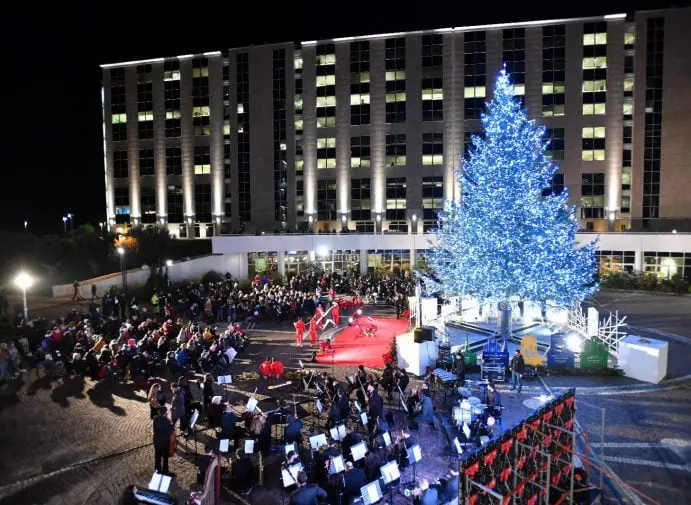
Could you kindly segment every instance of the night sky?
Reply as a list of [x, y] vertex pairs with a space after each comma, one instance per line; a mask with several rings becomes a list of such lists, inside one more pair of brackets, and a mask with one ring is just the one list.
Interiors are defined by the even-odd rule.
[[[295, 41], [445, 27], [607, 14], [665, 7], [672, 4], [663, 0], [606, 2], [552, 2], [542, 9], [535, 3], [519, 1], [507, 10], [498, 2], [447, 2], [401, 2], [276, 2], [280, 9], [260, 1], [261, 8], [237, 8], [237, 2], [166, 3], [155, 9], [125, 2], [84, 3], [85, 9], [45, 7], [31, 2], [3, 14], [2, 45], [2, 113], [4, 121], [0, 150], [2, 219], [0, 229], [21, 231], [27, 219], [31, 231], [56, 234], [62, 230], [62, 216], [69, 212], [75, 214], [75, 225], [105, 220], [104, 179], [101, 125], [100, 87], [101, 71], [99, 64], [194, 53], [271, 42]], [[482, 11], [473, 11], [472, 4], [483, 6]], [[445, 4], [455, 7], [432, 8]]]

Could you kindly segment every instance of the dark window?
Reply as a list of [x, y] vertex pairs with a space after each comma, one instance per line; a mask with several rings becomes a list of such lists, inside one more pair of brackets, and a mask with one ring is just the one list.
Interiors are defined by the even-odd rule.
[[129, 223], [130, 217], [129, 194], [129, 187], [115, 187], [114, 190], [115, 219], [117, 224], [125, 223]]
[[248, 53], [237, 53], [236, 58], [236, 96], [238, 105], [237, 120], [237, 145], [238, 151], [237, 155], [238, 175], [239, 218], [241, 222], [251, 221], [251, 195], [250, 172], [250, 144], [249, 97], [249, 60]]
[[141, 189], [141, 199], [142, 223], [150, 224], [156, 222], [156, 199], [154, 187], [143, 186]]
[[167, 205], [168, 223], [181, 223], [184, 221], [183, 208], [183, 191], [181, 185], [169, 185], [167, 189]]
[[543, 190], [543, 196], [548, 196], [552, 194], [558, 195], [562, 193], [564, 189], [564, 174], [560, 173], [556, 173], [553, 178], [549, 187]]
[[565, 150], [565, 143], [564, 128], [554, 128], [552, 129], [547, 129], [546, 136], [550, 141], [549, 150], [545, 153], [551, 160], [558, 161], [564, 160]]
[[591, 174], [582, 174], [581, 193], [581, 217], [585, 219], [600, 219], [604, 218], [605, 173], [593, 173]]
[[287, 203], [288, 199], [287, 188], [287, 167], [286, 156], [287, 152], [286, 141], [287, 137], [286, 96], [286, 49], [274, 49], [272, 62], [273, 82], [273, 158], [274, 165], [273, 175], [274, 197], [274, 218], [285, 226], [287, 219]]
[[391, 134], [386, 136], [386, 164], [388, 167], [405, 166], [407, 162], [406, 134]]
[[394, 178], [386, 178], [386, 220], [406, 220], [407, 194], [406, 178], [402, 177], [398, 177]]
[[320, 220], [333, 221], [337, 219], [336, 204], [337, 193], [336, 188], [336, 183], [335, 179], [323, 179], [317, 181], [317, 219]]
[[195, 216], [197, 222], [211, 222], [212, 218], [211, 211], [212, 207], [211, 200], [211, 184], [195, 184]]
[[[486, 34], [483, 30], [479, 32], [466, 32], [464, 40], [464, 85], [466, 90], [464, 94], [468, 98], [464, 98], [464, 119], [480, 119], [481, 115], [484, 111], [484, 106], [486, 90]], [[467, 89], [472, 88], [472, 93]]]
[[430, 177], [422, 177], [422, 196], [423, 218], [426, 221], [437, 221], [437, 214], [443, 207], [443, 177], [439, 176], [434, 176]]
[[371, 182], [369, 178], [356, 178], [351, 180], [351, 219], [356, 221], [359, 220], [371, 220]]
[[662, 102], [664, 59], [663, 55], [664, 43], [664, 17], [647, 18], [646, 60], [646, 72], [643, 165], [643, 218], [659, 218], [660, 192], [662, 114], [663, 110]]
[[115, 151], [113, 154], [113, 164], [114, 178], [128, 178], [128, 151]]
[[182, 162], [181, 147], [166, 147], [166, 171], [167, 175], [182, 175]]
[[139, 166], [140, 176], [153, 176], [155, 171], [154, 156], [154, 149], [139, 149]]
[[351, 137], [351, 167], [370, 167], [370, 136], [360, 136], [358, 137]]

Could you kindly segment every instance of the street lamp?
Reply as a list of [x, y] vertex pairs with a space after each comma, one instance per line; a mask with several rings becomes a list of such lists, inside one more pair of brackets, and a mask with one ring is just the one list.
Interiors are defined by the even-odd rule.
[[72, 231], [74, 230], [73, 219], [74, 215], [72, 213], [68, 213], [67, 216], [68, 221], [69, 219], [70, 225], [70, 230]]
[[23, 299], [24, 319], [27, 320], [28, 318], [28, 310], [26, 292], [29, 287], [33, 284], [33, 278], [29, 274], [25, 272], [21, 272], [16, 276], [14, 281], [17, 286], [22, 289], [23, 295]]
[[67, 230], [67, 223], [66, 225], [68, 218], [65, 216], [63, 216], [62, 219], [64, 227], [64, 231], [66, 234]]
[[127, 290], [127, 273], [125, 267], [125, 248], [121, 247], [117, 247], [117, 252], [120, 256], [121, 275], [122, 279], [122, 288], [125, 293]]
[[26, 219], [24, 222], [24, 226], [25, 232], [27, 231], [28, 227], [28, 222]]
[[167, 260], [166, 261], [166, 266], [169, 267], [173, 265], [173, 260], [169, 259]]

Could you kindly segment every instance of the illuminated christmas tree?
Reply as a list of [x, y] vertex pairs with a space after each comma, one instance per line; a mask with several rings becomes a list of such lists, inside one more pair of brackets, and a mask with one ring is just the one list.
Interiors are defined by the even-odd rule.
[[[457, 173], [457, 177], [462, 186], [462, 202], [449, 203], [440, 215], [437, 233], [438, 243], [432, 250], [430, 262], [448, 293], [472, 296], [481, 301], [497, 302], [504, 311], [512, 301], [550, 302], [559, 307], [568, 307], [597, 290], [594, 274], [597, 270], [595, 242], [579, 247], [576, 241], [578, 226], [574, 208], [567, 205], [567, 190], [555, 195], [550, 191], [552, 178], [558, 169], [546, 155], [549, 144], [544, 127], [529, 120], [518, 99], [513, 97], [513, 87], [506, 71], [502, 70], [496, 80], [494, 95], [483, 118], [484, 138], [473, 137], [471, 146]], [[504, 338], [508, 337], [505, 328], [501, 333]]]

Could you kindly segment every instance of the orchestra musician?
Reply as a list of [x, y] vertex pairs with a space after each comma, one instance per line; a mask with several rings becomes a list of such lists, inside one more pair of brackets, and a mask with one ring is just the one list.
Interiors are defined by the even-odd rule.
[[429, 390], [423, 392], [419, 402], [419, 406], [416, 407], [418, 412], [414, 416], [412, 426], [413, 429], [418, 429], [420, 421], [429, 423], [434, 430], [438, 430], [438, 421], [435, 415], [432, 400], [429, 395]]
[[439, 494], [437, 488], [430, 485], [429, 480], [424, 478], [420, 480], [419, 487], [413, 491], [413, 501], [414, 505], [438, 505], [439, 499]]
[[367, 388], [369, 395], [367, 402], [368, 406], [368, 427], [371, 434], [373, 433], [378, 419], [383, 419], [384, 417], [383, 400], [378, 393], [376, 384], [370, 384]]
[[287, 415], [288, 424], [284, 431], [284, 439], [286, 443], [296, 442], [300, 444], [302, 440], [301, 432], [303, 425], [300, 419], [292, 415]]
[[344, 477], [344, 484], [343, 491], [344, 503], [347, 505], [351, 505], [355, 499], [361, 495], [361, 488], [367, 484], [367, 477], [364, 469], [357, 467], [355, 467], [351, 461], [346, 461], [346, 471]]
[[342, 422], [347, 422], [350, 411], [350, 405], [347, 394], [343, 392], [343, 390], [339, 388], [337, 394], [336, 401], [338, 405], [339, 410], [340, 418]]
[[404, 395], [410, 380], [406, 370], [397, 367], [395, 377], [395, 383]]
[[411, 393], [407, 400], [407, 408], [409, 420], [412, 421], [414, 417], [419, 410], [420, 400], [422, 396], [422, 389], [414, 388]]
[[392, 446], [392, 455], [397, 462], [400, 469], [403, 470], [409, 466], [407, 450], [416, 445], [416, 442], [409, 432], [401, 431], [400, 435], [395, 440]]
[[362, 441], [361, 435], [351, 426], [347, 426], [346, 431], [346, 435], [341, 442], [341, 449], [346, 459], [352, 460], [351, 447], [357, 444]]
[[304, 471], [300, 471], [297, 477], [298, 485], [298, 489], [292, 493], [290, 500], [289, 505], [314, 505], [321, 501], [325, 500], [327, 497], [326, 491], [317, 485], [307, 483], [307, 475]]
[[459, 486], [459, 475], [457, 463], [450, 463], [448, 466], [446, 477], [439, 480], [439, 499], [442, 504], [451, 503], [451, 502], [455, 503], [458, 498]]
[[327, 424], [327, 428], [332, 428], [338, 425], [341, 421], [339, 404], [333, 400], [330, 405], [328, 413]]
[[392, 400], [394, 384], [394, 371], [392, 367], [391, 363], [387, 363], [383, 372], [381, 379], [381, 385], [384, 390], [387, 394], [387, 397], [390, 403]]

